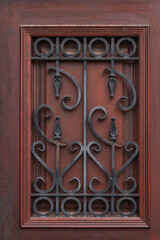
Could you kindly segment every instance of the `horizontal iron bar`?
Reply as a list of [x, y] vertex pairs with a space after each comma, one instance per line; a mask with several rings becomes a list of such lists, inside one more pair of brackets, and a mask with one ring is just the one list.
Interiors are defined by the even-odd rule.
[[113, 60], [118, 61], [138, 61], [139, 59], [139, 57], [94, 57], [96, 58], [92, 57], [31, 57], [31, 60], [36, 61], [34, 60], [43, 61], [54, 61], [58, 60], [69, 61], [85, 61], [83, 60], [92, 61], [109, 61]]
[[76, 197], [85, 197], [83, 196], [92, 197], [102, 197], [100, 196], [107, 197], [112, 197], [110, 196], [119, 197], [138, 197], [139, 195], [140, 194], [134, 193], [127, 193], [123, 194], [115, 193], [111, 194], [113, 193], [103, 194], [91, 194], [85, 193], [87, 194], [81, 193], [75, 193], [77, 194], [73, 193], [74, 194], [68, 193], [70, 194], [64, 193], [43, 193], [45, 194], [41, 193], [31, 193], [31, 196], [34, 197], [41, 196], [54, 197], [58, 196], [61, 197], [70, 197], [68, 196], [73, 197], [73, 196]]

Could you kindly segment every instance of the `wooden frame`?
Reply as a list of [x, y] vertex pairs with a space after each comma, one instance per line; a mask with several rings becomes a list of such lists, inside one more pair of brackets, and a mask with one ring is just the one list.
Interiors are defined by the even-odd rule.
[[[78, 228], [145, 228], [149, 227], [150, 219], [150, 171], [149, 173], [150, 165], [150, 149], [149, 136], [150, 132], [149, 117], [149, 43], [149, 26], [77, 26], [58, 26], [60, 25], [52, 26], [31, 26], [21, 26], [21, 114], [20, 149], [21, 149], [20, 160], [20, 226], [24, 228], [54, 228], [52, 227], [61, 228], [61, 227]], [[70, 36], [70, 34], [77, 36], [85, 36], [86, 34], [89, 36], [139, 36], [139, 90], [139, 160], [139, 173], [140, 171], [139, 188], [140, 197], [139, 200], [139, 217], [123, 218], [117, 217], [111, 218], [80, 218], [76, 217], [72, 218], [48, 218], [31, 217], [30, 211], [31, 207], [31, 200], [30, 196], [31, 188], [30, 184], [31, 158], [31, 154], [29, 150], [31, 145], [31, 108], [30, 110], [31, 96], [30, 90], [31, 84], [31, 59], [30, 61], [31, 53], [31, 36]]]

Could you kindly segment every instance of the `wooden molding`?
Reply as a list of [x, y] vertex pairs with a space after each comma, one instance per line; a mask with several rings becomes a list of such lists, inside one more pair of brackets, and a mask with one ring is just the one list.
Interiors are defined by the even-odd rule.
[[[150, 223], [150, 141], [149, 143], [150, 135], [150, 122], [149, 115], [150, 111], [149, 74], [149, 26], [128, 26], [121, 25], [117, 26], [91, 25], [82, 26], [78, 25], [64, 25], [62, 26], [58, 25], [52, 26], [48, 25], [44, 26], [36, 26], [29, 25], [20, 27], [21, 33], [21, 73], [20, 71], [21, 79], [21, 112], [20, 117], [21, 121], [20, 132], [20, 148], [21, 152], [20, 157], [20, 226], [23, 228], [89, 228], [148, 228]], [[30, 199], [31, 188], [30, 184], [31, 180], [31, 155], [29, 150], [31, 146], [31, 91], [30, 93], [31, 85], [31, 37], [34, 36], [72, 36], [80, 36], [135, 36], [139, 37], [139, 98], [139, 177], [139, 192], [140, 196], [139, 201], [139, 217], [124, 218], [120, 217], [96, 218], [57, 218], [31, 217], [31, 197]]]
[[57, 218], [59, 219], [53, 218], [49, 218], [45, 219], [43, 218], [31, 217], [28, 221], [21, 226], [21, 227], [28, 228], [32, 227], [37, 228], [41, 227], [42, 228], [50, 228], [54, 227], [59, 228], [63, 228], [67, 227], [72, 228], [147, 228], [149, 227], [142, 219], [138, 217], [124, 218], [117, 217], [111, 218], [112, 217], [104, 218], [97, 218], [93, 217], [88, 219], [73, 217], [75, 218]]

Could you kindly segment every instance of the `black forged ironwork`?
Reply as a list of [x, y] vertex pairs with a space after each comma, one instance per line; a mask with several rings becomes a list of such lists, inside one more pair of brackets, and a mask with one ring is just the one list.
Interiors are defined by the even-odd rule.
[[[120, 38], [115, 45], [115, 38], [111, 36], [111, 52], [110, 57], [106, 57], [109, 50], [109, 45], [106, 39], [101, 37], [92, 38], [87, 44], [87, 37], [83, 37], [83, 45], [80, 42], [79, 39], [72, 37], [63, 39], [60, 46], [60, 39], [56, 36], [56, 57], [52, 56], [54, 49], [54, 44], [50, 38], [44, 37], [39, 37], [34, 43], [34, 52], [38, 57], [31, 57], [31, 60], [56, 61], [56, 67], [49, 68], [48, 72], [55, 71], [53, 84], [56, 98], [60, 98], [60, 90], [63, 83], [63, 74], [72, 81], [76, 88], [77, 92], [77, 99], [75, 105], [66, 105], [71, 98], [69, 95], [62, 98], [62, 106], [66, 111], [71, 111], [78, 107], [81, 100], [81, 90], [74, 77], [64, 70], [60, 69], [60, 61], [83, 61], [83, 143], [78, 141], [74, 141], [70, 144], [69, 148], [71, 152], [77, 151], [77, 155], [72, 160], [69, 164], [61, 173], [59, 172], [60, 156], [60, 148], [67, 146], [67, 140], [62, 144], [61, 137], [62, 132], [60, 124], [60, 117], [56, 116], [55, 128], [53, 133], [54, 139], [49, 138], [41, 129], [38, 122], [38, 115], [44, 110], [50, 112], [42, 116], [46, 118], [50, 118], [52, 114], [52, 110], [50, 106], [45, 104], [38, 106], [34, 113], [34, 124], [41, 137], [47, 142], [56, 146], [56, 173], [54, 173], [40, 157], [36, 151], [45, 152], [45, 144], [41, 141], [36, 141], [32, 144], [31, 151], [33, 155], [39, 162], [49, 173], [52, 179], [52, 184], [49, 189], [43, 190], [38, 187], [40, 181], [46, 182], [42, 177], [37, 177], [34, 181], [33, 185], [35, 192], [30, 195], [36, 199], [33, 202], [33, 210], [36, 215], [44, 217], [48, 216], [54, 211], [59, 218], [61, 210], [66, 217], [71, 217], [78, 216], [83, 210], [83, 217], [88, 216], [88, 212], [95, 217], [105, 217], [110, 210], [110, 216], [115, 217], [115, 208], [119, 215], [125, 217], [133, 216], [137, 210], [137, 203], [135, 199], [140, 195], [134, 192], [137, 188], [136, 180], [132, 177], [128, 177], [126, 181], [132, 181], [132, 187], [128, 190], [121, 189], [118, 183], [118, 177], [137, 156], [139, 147], [136, 142], [130, 141], [125, 144], [121, 143], [117, 143], [117, 131], [114, 116], [112, 119], [110, 131], [110, 139], [105, 139], [99, 135], [93, 126], [92, 122], [93, 114], [97, 111], [104, 114], [97, 118], [101, 121], [105, 120], [107, 116], [107, 110], [101, 106], [95, 106], [90, 112], [87, 118], [87, 61], [110, 61], [112, 67], [104, 69], [110, 73], [108, 82], [110, 93], [110, 97], [113, 98], [115, 93], [116, 82], [120, 77], [127, 82], [132, 91], [133, 99], [131, 104], [126, 107], [121, 104], [121, 100], [128, 99], [124, 95], [119, 99], [118, 104], [119, 109], [123, 111], [130, 111], [135, 105], [137, 100], [137, 96], [135, 88], [131, 81], [122, 73], [115, 69], [115, 61], [137, 61], [139, 57], [134, 57], [136, 50], [136, 44], [133, 38]], [[102, 190], [96, 190], [93, 185], [94, 181], [101, 182], [96, 176], [92, 178], [87, 187], [87, 156], [89, 156], [94, 162], [104, 173], [107, 179], [107, 186]], [[76, 181], [77, 185], [74, 190], [69, 190], [64, 187], [63, 182], [63, 177], [79, 159], [83, 155], [83, 184], [77, 177], [73, 177], [69, 182]], [[93, 151], [97, 153], [101, 151], [101, 141], [111, 148], [111, 175], [108, 171], [96, 158], [93, 154]], [[129, 158], [115, 174], [115, 149], [124, 147], [125, 152], [133, 152]], [[120, 44], [124, 41], [129, 41], [132, 45], [132, 52], [125, 54], [120, 51]], [[96, 54], [93, 50], [93, 45], [96, 41], [101, 41], [105, 46], [105, 51], [101, 54]], [[50, 44], [50, 49], [48, 53], [40, 53], [37, 47], [40, 41], [45, 41]], [[37, 210], [37, 204], [42, 200], [48, 202], [50, 207], [48, 212], [44, 213]], [[65, 50], [65, 44], [69, 41], [74, 42], [77, 46], [77, 52], [69, 54]], [[104, 203], [105, 207], [104, 212], [95, 212], [93, 209], [93, 203], [98, 200]], [[77, 211], [68, 212], [64, 209], [67, 201], [74, 201], [77, 205]], [[131, 211], [126, 213], [122, 211], [120, 206], [123, 201], [127, 201], [131, 202], [133, 207]], [[100, 142], [94, 141], [87, 143], [87, 123], [91, 131]], [[83, 46], [83, 57], [79, 57], [82, 47]], [[121, 57], [115, 57], [115, 48], [119, 56]], [[89, 186], [91, 193], [86, 192]], [[52, 198], [55, 198], [55, 204], [53, 203]], [[64, 198], [60, 203], [60, 197]], [[60, 56], [60, 51], [64, 55]], [[115, 197], [119, 199], [115, 202]], [[84, 199], [81, 202], [79, 198]], [[78, 192], [83, 189], [83, 192]]]

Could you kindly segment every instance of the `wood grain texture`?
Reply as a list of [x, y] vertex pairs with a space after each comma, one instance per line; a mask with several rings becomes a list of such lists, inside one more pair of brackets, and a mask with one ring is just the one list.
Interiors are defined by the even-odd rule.
[[[160, 118], [159, 104], [160, 100], [159, 84], [160, 68], [159, 69], [160, 56], [159, 52], [160, 46], [160, 18], [159, 14], [160, 8], [160, 2], [156, 0], [146, 0], [140, 1], [120, 0], [111, 1], [107, 0], [81, 1], [65, 0], [57, 1], [35, 1], [28, 0], [23, 1], [15, 0], [2, 1], [0, 3], [0, 21], [1, 51], [0, 65], [1, 69], [0, 74], [0, 86], [1, 92], [0, 97], [0, 101], [1, 146], [0, 156], [1, 162], [0, 174], [1, 182], [0, 186], [1, 198], [1, 205], [0, 230], [2, 240], [21, 240], [32, 239], [41, 240], [45, 238], [53, 239], [73, 239], [96, 240], [100, 239], [104, 240], [108, 239], [119, 240], [139, 240], [143, 239], [148, 240], [160, 240], [160, 234], [159, 225], [160, 213], [159, 203], [160, 201], [160, 193], [158, 184], [160, 168], [159, 160], [160, 150], [159, 146], [160, 130], [159, 126]], [[19, 25], [32, 25], [61, 25], [66, 24], [73, 25], [134, 25], [150, 25], [150, 54], [148, 59], [152, 59], [150, 66], [146, 71], [150, 73], [150, 83], [149, 87], [150, 93], [150, 124], [149, 126], [151, 130], [149, 139], [151, 152], [150, 151], [151, 160], [150, 165], [151, 179], [150, 194], [151, 198], [150, 221], [150, 229], [67, 229], [63, 230], [59, 229], [19, 229], [19, 177], [20, 141], [19, 137], [20, 133], [19, 129], [20, 123], [20, 47], [20, 34]]]
[[[150, 197], [149, 188], [149, 147], [148, 143], [149, 135], [149, 131], [148, 124], [149, 120], [148, 115], [149, 110], [148, 91], [148, 86], [149, 82], [148, 75], [148, 51], [148, 34], [148, 27], [142, 26], [126, 26], [124, 31], [124, 27], [116, 26], [109, 27], [107, 26], [100, 27], [92, 26], [45, 26], [41, 27], [33, 26], [22, 26], [21, 29], [22, 34], [21, 43], [22, 47], [21, 52], [21, 70], [22, 74], [21, 81], [21, 120], [22, 124], [21, 129], [21, 168], [20, 166], [21, 174], [21, 209], [20, 213], [21, 219], [21, 227], [38, 227], [38, 225], [42, 227], [85, 227], [91, 228], [96, 227], [130, 227], [148, 227], [149, 221], [149, 195]], [[105, 221], [103, 218], [87, 219], [74, 218], [73, 220], [63, 218], [59, 219], [49, 219], [51, 218], [42, 219], [30, 217], [31, 215], [30, 211], [31, 207], [30, 192], [31, 180], [31, 155], [29, 150], [31, 145], [31, 107], [32, 101], [30, 93], [31, 91], [31, 83], [32, 79], [29, 77], [30, 73], [31, 36], [35, 36], [35, 31], [38, 36], [44, 36], [46, 32], [46, 27], [47, 29], [48, 35], [53, 36], [65, 35], [69, 31], [72, 36], [77, 35], [83, 36], [86, 32], [91, 34], [93, 36], [99, 35], [100, 36], [107, 36], [113, 33], [117, 36], [139, 36], [140, 54], [140, 59], [139, 82], [137, 88], [139, 99], [137, 113], [139, 128], [138, 136], [139, 147], [139, 192], [140, 196], [139, 203], [139, 207], [140, 219], [131, 218], [128, 220], [129, 224], [126, 224], [126, 219], [122, 218], [118, 221], [115, 217], [111, 222], [109, 217]], [[53, 91], [50, 86], [51, 92], [47, 94], [47, 104], [51, 104], [54, 100], [50, 100]], [[90, 94], [91, 104], [95, 105], [94, 99], [92, 99]], [[82, 220], [84, 224], [77, 224]], [[67, 65], [67, 71], [70, 66], [71, 65]], [[66, 136], [74, 134], [67, 133]], [[63, 111], [59, 114], [63, 116]], [[117, 124], [122, 125], [119, 121]], [[39, 224], [42, 220], [43, 224]], [[93, 71], [93, 76], [96, 76]], [[66, 125], [66, 132], [68, 128]], [[96, 93], [92, 95], [96, 96]], [[118, 114], [115, 111], [114, 114]], [[121, 129], [121, 126], [117, 128]]]

